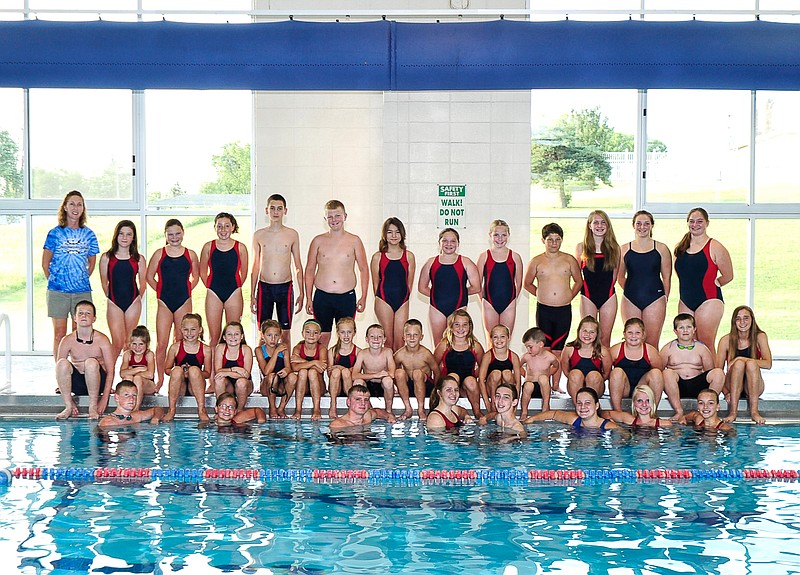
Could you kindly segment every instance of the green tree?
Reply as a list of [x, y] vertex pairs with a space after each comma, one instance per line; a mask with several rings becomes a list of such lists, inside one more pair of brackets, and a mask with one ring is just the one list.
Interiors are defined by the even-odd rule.
[[571, 193], [567, 187], [571, 184], [575, 183], [589, 186], [592, 190], [597, 184], [597, 180], [610, 186], [611, 167], [602, 153], [587, 147], [571, 145], [549, 145], [533, 143], [531, 147], [531, 166], [532, 180], [536, 183], [541, 182], [544, 187], [558, 191], [562, 209], [568, 207], [571, 200]]
[[8, 198], [21, 198], [23, 195], [23, 176], [22, 171], [18, 168], [19, 164], [18, 154], [20, 149], [7, 130], [0, 131], [0, 196]]
[[[611, 126], [598, 107], [589, 109], [574, 110], [558, 119], [539, 139], [532, 142], [531, 149], [531, 171], [532, 181], [559, 192], [562, 207], [568, 207], [571, 199], [570, 187], [575, 186], [595, 190], [601, 183], [610, 186], [611, 167], [603, 154], [610, 152], [632, 152], [634, 148], [634, 135], [618, 132]], [[666, 145], [658, 140], [651, 140], [648, 145], [648, 151], [666, 151]]]
[[223, 145], [221, 154], [212, 156], [212, 163], [217, 173], [217, 180], [213, 182], [207, 182], [201, 185], [200, 192], [204, 194], [249, 194], [251, 190], [251, 177], [250, 144], [243, 145], [238, 141]]

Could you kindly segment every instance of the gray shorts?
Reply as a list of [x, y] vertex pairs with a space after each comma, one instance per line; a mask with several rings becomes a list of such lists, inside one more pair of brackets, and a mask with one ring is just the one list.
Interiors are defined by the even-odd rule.
[[71, 315], [74, 317], [75, 307], [81, 300], [92, 301], [92, 296], [91, 292], [68, 293], [50, 290], [47, 290], [46, 295], [48, 318], [65, 319]]

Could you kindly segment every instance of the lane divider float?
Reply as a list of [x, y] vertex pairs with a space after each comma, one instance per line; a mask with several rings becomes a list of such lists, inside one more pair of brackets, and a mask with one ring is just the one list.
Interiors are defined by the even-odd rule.
[[654, 482], [671, 483], [707, 480], [768, 480], [797, 481], [800, 474], [799, 470], [765, 469], [560, 469], [517, 469], [305, 469], [199, 468], [153, 468], [31, 467], [19, 467], [12, 469], [0, 469], [0, 486], [10, 485], [14, 479], [88, 482], [145, 483], [153, 481], [187, 483], [214, 483], [231, 481], [250, 482], [277, 482], [286, 481], [310, 483], [353, 483], [357, 482], [380, 483], [446, 484], [464, 485], [501, 483], [518, 485], [563, 482], [578, 484]]

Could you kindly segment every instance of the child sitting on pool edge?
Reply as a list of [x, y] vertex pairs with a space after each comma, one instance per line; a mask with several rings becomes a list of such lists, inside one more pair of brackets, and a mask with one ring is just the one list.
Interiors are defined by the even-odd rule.
[[158, 424], [164, 413], [163, 407], [158, 406], [144, 410], [140, 410], [136, 408], [138, 393], [137, 387], [131, 380], [122, 380], [117, 384], [114, 395], [117, 406], [114, 412], [103, 417], [99, 422], [99, 426], [104, 427], [120, 426], [139, 423], [148, 419], [152, 424]]

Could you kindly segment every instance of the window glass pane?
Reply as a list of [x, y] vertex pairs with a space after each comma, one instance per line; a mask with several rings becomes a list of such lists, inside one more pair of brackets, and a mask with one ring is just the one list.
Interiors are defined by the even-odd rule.
[[[721, 21], [750, 21], [754, 19], [754, 15], [743, 15], [725, 14], [725, 10], [737, 11], [742, 10], [755, 10], [754, 0], [727, 0], [723, 3], [718, 0], [645, 0], [645, 9], [671, 11], [682, 10], [684, 13], [672, 14], [650, 14], [645, 17], [649, 20], [662, 20], [679, 21], [694, 18], [698, 20]], [[694, 14], [699, 10], [717, 10], [721, 12], [712, 14]]]
[[800, 348], [800, 308], [797, 304], [797, 287], [800, 277], [794, 278], [795, 274], [800, 275], [797, 266], [787, 265], [787, 255], [785, 249], [776, 249], [776, 238], [790, 238], [796, 236], [800, 219], [757, 220], [755, 228], [754, 289], [754, 311], [760, 328], [767, 332], [773, 355], [797, 356]]
[[532, 172], [531, 209], [534, 213], [553, 210], [557, 212], [587, 212], [599, 208], [609, 211], [632, 209], [635, 189], [634, 137], [636, 130], [637, 93], [631, 90], [533, 90], [532, 95]]
[[[11, 345], [12, 351], [27, 351], [28, 347], [27, 332], [27, 264], [26, 251], [27, 225], [23, 216], [2, 216], [0, 220], [0, 232], [3, 236], [3, 242], [0, 242], [0, 303], [0, 312], [9, 316], [12, 332]], [[0, 332], [0, 341], [3, 341], [3, 350], [5, 345], [2, 328]]]
[[132, 196], [132, 96], [129, 90], [87, 90], [31, 89], [30, 94], [30, 126], [32, 178], [32, 194], [34, 198], [62, 199], [68, 190], [77, 189], [88, 199], [119, 199], [130, 200]]
[[[213, 220], [214, 215], [207, 216], [187, 216], [179, 218], [184, 227], [184, 246], [196, 252], [199, 259], [204, 243], [216, 239]], [[176, 216], [147, 216], [147, 249], [146, 254], [148, 261], [156, 251], [165, 244], [164, 233], [164, 227], [167, 220]], [[249, 253], [252, 225], [252, 220], [249, 209], [245, 212], [231, 212], [236, 218], [240, 231], [232, 237], [245, 244]], [[251, 334], [256, 334], [255, 327], [251, 332], [251, 323], [255, 321], [250, 310], [250, 280], [249, 274], [243, 286], [244, 310], [241, 322], [245, 329], [246, 336], [252, 339]], [[205, 311], [206, 288], [201, 281], [192, 292], [192, 307], [194, 312], [198, 313], [203, 317], [207, 344], [208, 328]], [[146, 301], [147, 313], [147, 325], [150, 330], [153, 341], [153, 349], [155, 349], [157, 301], [156, 295], [152, 290], [148, 290]]]
[[797, 174], [795, 170], [796, 151], [800, 145], [800, 117], [798, 113], [800, 102], [800, 92], [769, 92], [763, 91], [756, 94], [756, 135], [755, 198], [756, 202], [797, 202]]
[[750, 92], [740, 91], [650, 90], [648, 94], [647, 119], [648, 142], [646, 202], [684, 202], [696, 205], [703, 202], [744, 202], [748, 199], [750, 154]]
[[[89, 21], [99, 19], [117, 21], [136, 21], [137, 0], [29, 0], [30, 10], [35, 13], [36, 18], [46, 20], [69, 21]], [[104, 12], [102, 10], [129, 10], [135, 12], [130, 14], [120, 14]], [[58, 12], [49, 12], [45, 10], [57, 10]], [[35, 12], [39, 9], [43, 12]]]
[[0, 10], [16, 10], [19, 12], [0, 12], [0, 21], [22, 20], [23, 18], [24, 0], [0, 0]]
[[206, 210], [217, 212], [223, 210], [235, 213], [250, 212], [250, 147], [252, 127], [252, 92], [234, 91], [148, 91], [146, 95], [147, 121], [147, 196], [149, 209]]
[[[199, 23], [223, 23], [227, 22], [245, 23], [253, 21], [249, 15], [225, 14], [224, 11], [248, 11], [252, 9], [252, 0], [194, 0], [189, 4], [184, 0], [142, 0], [142, 6], [143, 10], [173, 10], [180, 11], [199, 10], [217, 12], [209, 14], [164, 14], [163, 18], [170, 21], [192, 22]], [[145, 15], [143, 20], [162, 20], [162, 15]]]
[[[628, 19], [628, 14], [602, 14], [602, 10], [638, 10], [642, 7], [640, 0], [609, 0], [599, 3], [595, 0], [573, 0], [566, 2], [562, 0], [538, 0], [531, 6], [534, 11], [541, 10], [546, 11], [558, 10], [556, 14], [533, 14], [531, 21], [551, 21], [564, 19], [567, 15], [572, 20], [595, 21], [602, 21]], [[580, 14], [573, 12], [577, 10], [596, 10], [596, 13]]]
[[0, 198], [23, 198], [23, 174], [22, 170], [23, 150], [23, 91], [19, 89], [0, 89]]

